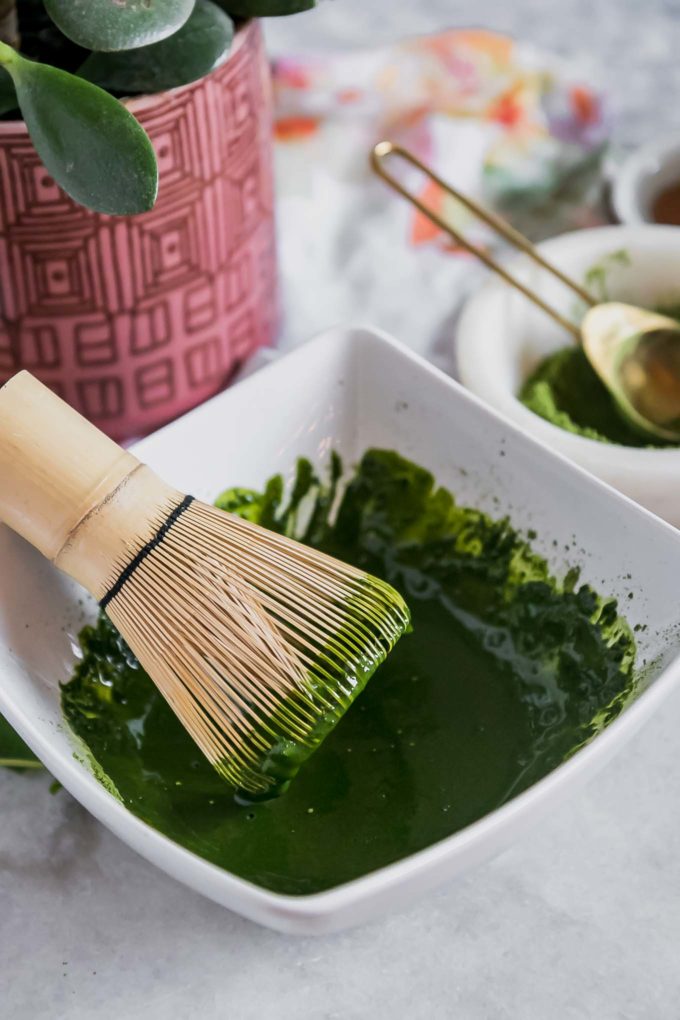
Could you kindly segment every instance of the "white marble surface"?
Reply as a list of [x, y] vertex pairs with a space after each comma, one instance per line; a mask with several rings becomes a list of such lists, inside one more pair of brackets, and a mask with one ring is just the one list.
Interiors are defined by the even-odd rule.
[[[676, 696], [657, 719], [582, 793], [501, 858], [422, 901], [407, 912], [346, 934], [318, 939], [293, 939], [264, 931], [201, 899], [147, 865], [107, 832], [63, 792], [50, 797], [47, 777], [0, 774], [0, 1020], [132, 1020], [296, 1017], [300, 1020], [460, 1018], [464, 1020], [673, 1020], [679, 1015], [680, 987], [677, 947], [680, 936], [680, 763], [680, 696]], [[676, 122], [680, 79], [680, 3], [672, 0], [414, 0], [330, 0], [321, 10], [270, 28], [270, 43], [277, 49], [381, 39], [458, 24], [481, 23], [510, 30], [565, 54], [587, 43], [617, 101], [619, 140], [631, 144]]]

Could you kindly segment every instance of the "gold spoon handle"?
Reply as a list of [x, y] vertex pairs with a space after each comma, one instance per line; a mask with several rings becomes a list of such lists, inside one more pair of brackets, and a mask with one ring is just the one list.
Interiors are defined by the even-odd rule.
[[409, 163], [467, 208], [513, 246], [529, 256], [536, 263], [555, 277], [591, 307], [599, 304], [594, 297], [557, 267], [544, 258], [528, 239], [503, 219], [462, 193], [446, 182], [409, 151], [398, 145], [388, 141], [382, 141], [375, 146], [371, 154], [371, 164], [376, 173], [436, 225], [451, 236], [454, 240], [523, 294], [580, 341], [581, 333], [578, 327], [545, 302], [542, 298], [509, 272], [482, 248], [475, 245], [453, 227], [433, 209], [423, 202], [419, 196], [409, 190], [386, 169], [386, 161], [393, 155]]

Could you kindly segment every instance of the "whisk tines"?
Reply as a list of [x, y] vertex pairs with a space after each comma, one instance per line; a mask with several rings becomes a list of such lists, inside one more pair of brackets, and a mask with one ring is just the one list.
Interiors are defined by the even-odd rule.
[[[105, 608], [197, 744], [225, 779], [252, 795], [265, 795], [289, 779], [354, 699], [408, 625], [408, 612], [399, 595], [386, 583], [313, 549], [198, 501], [192, 500]], [[153, 623], [142, 607], [154, 606]]]
[[408, 625], [408, 612], [400, 596], [386, 584], [332, 558], [177, 491], [82, 418], [25, 371], [0, 388], [0, 518], [94, 595], [197, 744], [224, 778], [251, 796], [267, 796], [283, 787], [356, 696]]

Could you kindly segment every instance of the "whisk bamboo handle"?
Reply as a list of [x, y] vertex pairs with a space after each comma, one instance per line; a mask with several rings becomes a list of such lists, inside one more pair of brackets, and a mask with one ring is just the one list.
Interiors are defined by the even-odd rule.
[[154, 521], [145, 521], [144, 508], [166, 500], [171, 504], [182, 497], [132, 456], [96, 428], [25, 370], [8, 381], [0, 390], [0, 519], [100, 599], [120, 563], [124, 563], [153, 533]]

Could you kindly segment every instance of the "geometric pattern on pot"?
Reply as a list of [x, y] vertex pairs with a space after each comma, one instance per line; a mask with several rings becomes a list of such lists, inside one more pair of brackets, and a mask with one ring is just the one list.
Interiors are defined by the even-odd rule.
[[272, 342], [277, 321], [276, 267], [271, 154], [271, 100], [268, 71], [258, 22], [249, 22], [238, 33], [229, 60], [205, 79], [172, 92], [132, 100], [129, 105], [149, 134], [159, 159], [160, 183], [158, 202], [150, 212], [131, 218], [97, 215], [73, 203], [52, 181], [38, 158], [22, 122], [0, 122], [0, 385], [21, 368], [27, 368], [115, 439], [124, 439], [150, 431], [222, 389], [243, 360], [257, 348]]

